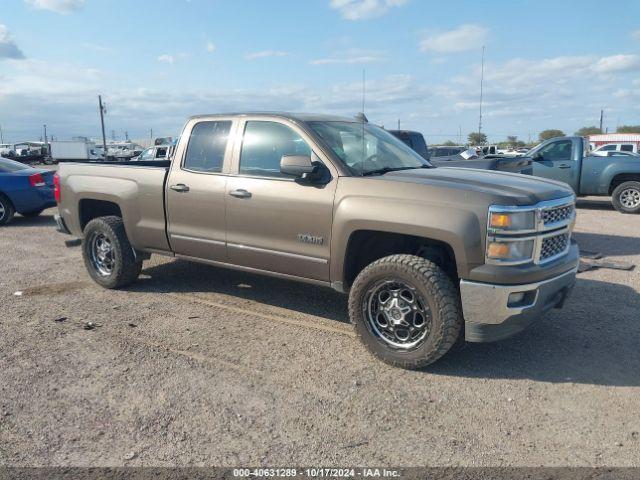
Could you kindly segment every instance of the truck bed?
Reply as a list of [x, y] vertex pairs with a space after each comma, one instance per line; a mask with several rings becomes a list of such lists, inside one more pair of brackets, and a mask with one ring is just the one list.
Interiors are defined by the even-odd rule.
[[164, 192], [170, 161], [127, 162], [116, 163], [110, 162], [66, 162], [60, 165], [58, 172], [61, 188], [61, 202], [59, 208], [62, 218], [73, 235], [82, 238], [84, 225], [83, 220], [83, 206], [89, 202], [93, 205], [100, 201], [108, 213], [109, 204], [119, 209], [125, 221], [125, 229], [132, 244], [138, 248], [165, 251], [169, 250], [166, 233]]

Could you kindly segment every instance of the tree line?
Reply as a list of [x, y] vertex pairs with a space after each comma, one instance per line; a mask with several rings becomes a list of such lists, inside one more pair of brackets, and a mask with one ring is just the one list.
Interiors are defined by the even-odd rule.
[[[549, 139], [567, 135], [562, 130], [556, 129], [547, 129], [539, 132], [538, 140], [541, 142]], [[487, 143], [487, 137], [485, 133], [473, 132], [468, 135], [468, 141], [469, 145], [483, 145]], [[512, 148], [519, 148], [527, 145], [524, 141], [518, 140], [517, 136], [508, 136], [506, 142], [501, 142], [497, 145]], [[585, 136], [603, 133], [599, 127], [593, 126], [581, 127], [575, 134], [577, 136]], [[640, 125], [623, 125], [616, 128], [616, 133], [636, 133], [640, 134]], [[455, 145], [454, 142], [448, 141], [443, 145]]]

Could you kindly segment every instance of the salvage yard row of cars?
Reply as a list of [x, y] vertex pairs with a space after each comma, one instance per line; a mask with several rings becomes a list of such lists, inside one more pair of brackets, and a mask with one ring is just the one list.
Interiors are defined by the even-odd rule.
[[[349, 295], [349, 316], [362, 342], [378, 358], [402, 368], [421, 368], [442, 358], [461, 337], [470, 342], [496, 341], [519, 332], [549, 309], [562, 307], [575, 282], [580, 252], [571, 237], [576, 215], [575, 195], [612, 195], [615, 208], [626, 213], [640, 212], [640, 159], [632, 156], [593, 157], [584, 138], [566, 136], [545, 141], [522, 158], [498, 159], [482, 168], [461, 168], [453, 161], [437, 168], [397, 135], [362, 120], [323, 115], [276, 113], [247, 113], [191, 117], [176, 145], [163, 152], [167, 159], [158, 158], [158, 147], [134, 162], [73, 162], [61, 164], [52, 180], [40, 171], [15, 170], [1, 175], [24, 177], [23, 188], [43, 192], [52, 190], [60, 212], [55, 217], [58, 230], [82, 240], [82, 253], [88, 273], [97, 284], [110, 289], [123, 287], [137, 280], [144, 260], [156, 254], [331, 287]], [[6, 194], [5, 212], [35, 213], [41, 206], [18, 209]], [[509, 173], [514, 166], [529, 175]]]

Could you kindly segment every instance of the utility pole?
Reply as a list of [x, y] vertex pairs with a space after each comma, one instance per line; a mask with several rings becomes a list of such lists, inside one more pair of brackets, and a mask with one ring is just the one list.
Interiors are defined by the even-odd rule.
[[44, 131], [44, 140], [45, 148], [47, 152], [47, 156], [49, 154], [49, 150], [47, 136], [47, 128], [46, 124], [43, 125]]
[[2, 128], [0, 124], [0, 143], [4, 143], [3, 134]]
[[600, 132], [603, 133], [603, 119], [604, 111], [605, 110], [601, 109], [600, 116]]
[[483, 44], [482, 50], [481, 71], [480, 94], [479, 118], [478, 134], [481, 135], [482, 129], [482, 114], [483, 92], [483, 85], [484, 67], [485, 47]]
[[150, 139], [153, 139], [153, 128], [151, 128], [150, 131]]
[[101, 96], [99, 94], [99, 106], [101, 125], [103, 144], [103, 152], [105, 160], [107, 156], [106, 138], [105, 134], [104, 117], [106, 110], [102, 102]]

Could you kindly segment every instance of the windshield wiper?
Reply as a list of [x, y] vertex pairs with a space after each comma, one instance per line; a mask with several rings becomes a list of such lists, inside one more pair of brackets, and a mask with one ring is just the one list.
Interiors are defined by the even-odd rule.
[[366, 171], [362, 173], [362, 176], [382, 175], [386, 173], [397, 171], [414, 169], [427, 168], [433, 168], [428, 165], [420, 165], [422, 166], [408, 167], [385, 167], [378, 169]]

